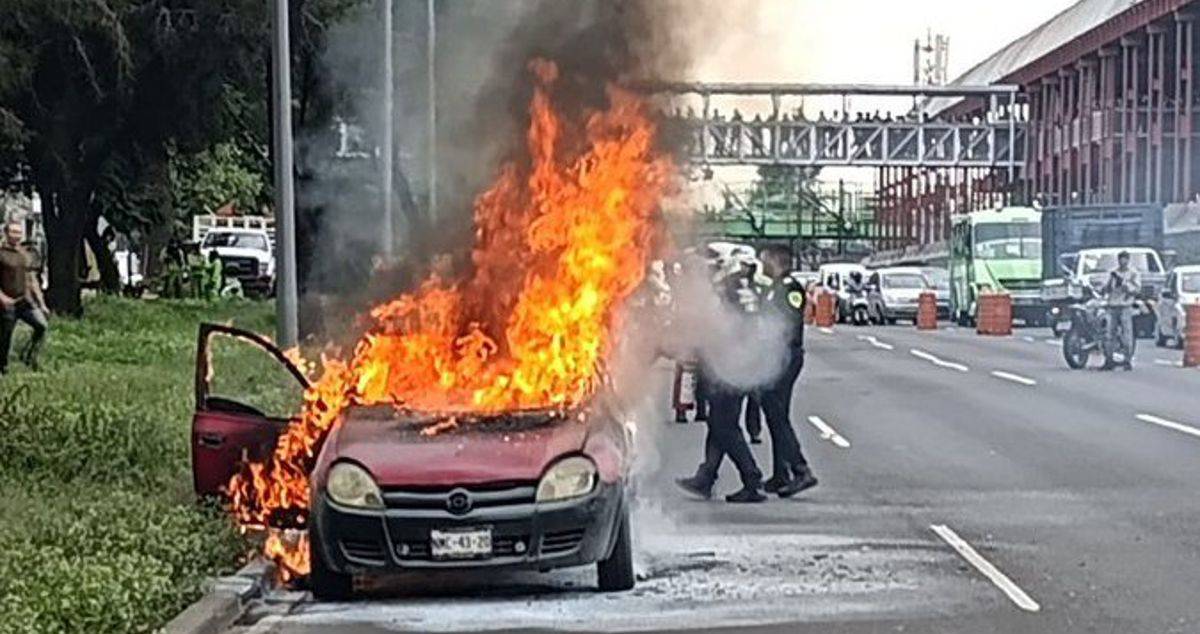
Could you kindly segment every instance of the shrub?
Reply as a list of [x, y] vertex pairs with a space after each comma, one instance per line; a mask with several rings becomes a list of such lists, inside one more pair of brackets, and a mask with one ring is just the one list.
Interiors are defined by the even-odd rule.
[[196, 328], [201, 320], [229, 322], [263, 332], [271, 328], [271, 305], [242, 301], [215, 303], [138, 301], [99, 297], [89, 302], [84, 320], [53, 320], [42, 373], [16, 371], [0, 380], [0, 553], [0, 632], [151, 632], [201, 594], [205, 578], [233, 570], [247, 549], [222, 511], [200, 506], [192, 499], [188, 445]]

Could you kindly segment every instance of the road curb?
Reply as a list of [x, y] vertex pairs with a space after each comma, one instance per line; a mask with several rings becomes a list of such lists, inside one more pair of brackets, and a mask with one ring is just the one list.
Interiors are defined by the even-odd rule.
[[159, 630], [160, 634], [218, 634], [225, 631], [238, 619], [249, 600], [261, 595], [273, 572], [273, 566], [261, 559], [254, 559], [234, 574], [211, 580], [207, 592]]

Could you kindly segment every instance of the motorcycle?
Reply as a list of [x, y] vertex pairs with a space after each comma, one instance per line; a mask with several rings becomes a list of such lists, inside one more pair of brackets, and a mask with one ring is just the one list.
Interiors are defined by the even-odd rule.
[[1136, 336], [1133, 340], [1133, 350], [1123, 350], [1123, 336], [1118, 327], [1118, 336], [1111, 342], [1107, 340], [1108, 322], [1111, 317], [1109, 310], [1100, 293], [1090, 286], [1084, 285], [1084, 301], [1069, 307], [1068, 312], [1070, 326], [1063, 338], [1062, 348], [1065, 361], [1070, 368], [1077, 370], [1085, 368], [1093, 354], [1099, 352], [1103, 357], [1109, 346], [1115, 346], [1113, 358], [1119, 362], [1132, 359], [1136, 350]]
[[849, 297], [848, 302], [850, 310], [849, 318], [854, 325], [859, 326], [863, 326], [867, 325], [871, 322], [869, 304], [865, 289], [853, 289], [849, 291]]

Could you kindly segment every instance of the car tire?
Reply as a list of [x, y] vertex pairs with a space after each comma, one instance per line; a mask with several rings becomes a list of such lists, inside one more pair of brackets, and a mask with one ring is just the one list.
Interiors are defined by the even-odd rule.
[[1156, 346], [1160, 348], [1166, 348], [1168, 344], [1168, 337], [1159, 332], [1156, 337]]
[[331, 570], [326, 564], [321, 545], [322, 538], [313, 530], [310, 534], [310, 571], [308, 579], [309, 588], [315, 599], [322, 601], [347, 601], [354, 598], [353, 583], [352, 576]]
[[627, 510], [623, 510], [617, 527], [618, 533], [613, 550], [607, 558], [597, 563], [598, 589], [603, 592], [614, 592], [630, 590], [635, 586], [635, 579], [633, 565], [632, 544], [629, 515]]

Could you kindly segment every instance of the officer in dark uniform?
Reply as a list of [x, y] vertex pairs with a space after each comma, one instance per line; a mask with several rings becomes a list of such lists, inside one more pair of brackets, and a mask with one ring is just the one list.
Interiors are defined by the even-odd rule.
[[790, 412], [793, 390], [804, 363], [804, 312], [807, 296], [803, 284], [789, 276], [791, 254], [786, 248], [772, 246], [766, 248], [761, 255], [766, 275], [772, 278], [772, 283], [764, 295], [763, 310], [765, 314], [783, 317], [788, 325], [786, 348], [787, 357], [783, 371], [771, 382], [762, 388], [759, 396], [772, 442], [773, 476], [763, 485], [766, 491], [787, 498], [816, 485], [817, 481], [802, 452], [800, 444], [790, 419]]
[[[747, 390], [726, 384], [720, 380], [718, 374], [708, 369], [708, 361], [702, 353], [701, 364], [708, 394], [708, 433], [705, 444], [705, 458], [694, 476], [677, 480], [677, 485], [688, 492], [706, 499], [710, 497], [723, 458], [728, 455], [738, 470], [743, 486], [741, 490], [725, 497], [731, 503], [753, 503], [765, 501], [766, 497], [762, 491], [762, 474], [742, 433], [739, 421]], [[719, 282], [718, 291], [723, 302], [737, 309], [750, 320], [758, 307], [746, 301], [746, 275], [732, 274]]]

